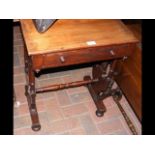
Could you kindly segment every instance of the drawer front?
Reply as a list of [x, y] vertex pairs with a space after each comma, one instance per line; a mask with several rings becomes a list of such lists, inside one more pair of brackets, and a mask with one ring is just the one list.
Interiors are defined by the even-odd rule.
[[77, 64], [87, 63], [91, 62], [108, 60], [113, 59], [119, 58], [121, 57], [130, 55], [130, 54], [132, 50], [132, 46], [126, 45], [122, 45], [122, 46], [104, 47], [98, 47], [87, 49], [76, 50], [63, 52], [58, 53], [54, 53], [41, 55], [33, 56], [33, 65], [34, 69], [50, 68], [55, 67], [65, 66]]

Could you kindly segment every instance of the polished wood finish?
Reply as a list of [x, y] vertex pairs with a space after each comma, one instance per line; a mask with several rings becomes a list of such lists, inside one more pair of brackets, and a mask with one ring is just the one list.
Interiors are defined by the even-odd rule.
[[32, 61], [30, 57], [29, 57], [27, 53], [26, 48], [24, 48], [25, 50], [24, 49], [25, 65], [25, 69], [27, 84], [25, 87], [25, 94], [27, 98], [29, 109], [31, 115], [32, 127], [33, 130], [36, 131], [40, 130], [41, 126], [39, 120], [36, 104], [36, 98], [35, 83], [35, 79], [34, 72], [32, 66]]
[[[32, 20], [28, 19], [28, 20], [23, 19], [25, 20], [20, 20], [24, 38], [26, 43], [28, 54], [29, 55], [30, 55], [59, 52], [62, 51], [79, 49], [92, 47], [114, 45], [133, 42], [137, 41], [137, 40], [131, 32], [124, 25], [120, 20], [78, 20], [80, 19], [74, 20], [58, 20], [49, 30], [44, 33], [40, 33], [36, 30]], [[90, 41], [94, 41], [97, 43], [94, 45], [89, 45], [86, 43]]]
[[[142, 62], [141, 53], [141, 49], [139, 45], [137, 45], [135, 51], [125, 61], [120, 60], [120, 61], [117, 65], [117, 71], [121, 71], [120, 72], [119, 76], [116, 77], [116, 80], [123, 92], [126, 96], [133, 109], [140, 120], [142, 119], [142, 109], [141, 111], [142, 105], [142, 99], [141, 101], [142, 93], [142, 77], [141, 66]], [[141, 26], [138, 24], [132, 24], [126, 26], [132, 31], [139, 41], [141, 40]]]
[[140, 41], [142, 40], [142, 34], [141, 36], [142, 29], [141, 24], [130, 24], [126, 26], [132, 31], [136, 38]]
[[63, 84], [65, 83], [53, 85], [41, 87], [36, 89], [36, 93], [39, 93], [49, 91], [53, 91], [67, 88], [71, 88], [79, 86], [81, 86], [94, 83], [99, 81], [97, 80], [99, 79], [88, 79], [90, 80], [80, 81], [79, 81], [67, 83]]
[[[74, 50], [62, 52], [42, 54], [34, 55], [32, 56], [33, 64], [33, 69], [36, 70], [40, 70], [40, 69], [56, 67], [73, 65], [76, 64], [86, 63], [105, 60], [110, 60], [116, 58], [120, 58], [125, 56], [129, 56], [135, 47], [135, 44], [131, 43], [129, 44], [123, 44], [112, 46], [107, 46], [103, 47], [103, 46], [98, 47], [94, 47], [85, 49]], [[64, 60], [61, 60], [62, 59]]]
[[[39, 121], [38, 115], [35, 102], [35, 98], [36, 94], [43, 91], [56, 90], [69, 87], [76, 86], [84, 85], [85, 84], [88, 88], [93, 99], [97, 109], [96, 114], [98, 117], [103, 116], [104, 112], [106, 111], [106, 107], [104, 106], [103, 99], [114, 94], [119, 89], [111, 89], [114, 82], [114, 79], [117, 74], [115, 70], [117, 60], [130, 55], [134, 50], [138, 41], [136, 37], [132, 33], [130, 30], [128, 30], [120, 20], [58, 20], [49, 30], [44, 33], [38, 33], [35, 28], [32, 20], [20, 20], [21, 24], [21, 27], [25, 43], [25, 71], [27, 75], [28, 80], [25, 89], [32, 121], [32, 130], [37, 131], [41, 128]], [[88, 76], [84, 77], [84, 81], [78, 81], [70, 83], [48, 86], [41, 88], [35, 88], [35, 79], [34, 72], [38, 72], [43, 69], [48, 68], [52, 68], [92, 62], [96, 62], [96, 65], [93, 66], [93, 80]], [[107, 69], [109, 65], [110, 69], [108, 71]]]
[[[112, 61], [110, 61], [99, 64], [94, 65], [93, 68], [92, 75], [94, 79], [98, 79], [98, 82], [90, 84], [87, 86], [90, 93], [95, 103], [97, 108], [96, 115], [99, 117], [103, 116], [105, 111], [106, 111], [106, 108], [103, 102], [104, 99], [112, 95], [116, 92], [116, 89], [112, 89], [112, 88], [114, 81], [115, 72], [113, 71], [115, 70], [116, 60]], [[85, 75], [84, 80], [88, 80], [92, 78], [90, 76], [86, 76]], [[108, 65], [110, 65], [110, 69], [108, 72], [107, 69]]]

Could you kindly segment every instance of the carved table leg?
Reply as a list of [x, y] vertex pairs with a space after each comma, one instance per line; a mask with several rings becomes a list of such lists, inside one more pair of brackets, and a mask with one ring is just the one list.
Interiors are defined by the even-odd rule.
[[[92, 75], [93, 75], [93, 79], [98, 79], [98, 82], [89, 84], [87, 86], [90, 93], [95, 103], [97, 109], [96, 111], [96, 115], [99, 117], [103, 116], [105, 111], [106, 111], [106, 108], [103, 102], [103, 100], [107, 97], [112, 96], [110, 95], [115, 94], [116, 90], [117, 89], [112, 89], [112, 88], [114, 81], [114, 77], [115, 73], [114, 70], [116, 62], [116, 60], [112, 61], [111, 63], [111, 61], [102, 63], [103, 64], [93, 66], [93, 70]], [[92, 78], [90, 76], [86, 76], [85, 75], [84, 80], [88, 80]], [[110, 66], [109, 71], [108, 70], [108, 66]]]
[[[87, 85], [89, 91], [92, 97], [97, 108], [96, 113], [97, 116], [99, 117], [103, 116], [105, 111], [106, 111], [106, 109], [102, 101], [99, 96], [99, 94], [95, 91], [98, 90], [98, 84], [101, 82], [99, 81], [98, 83], [90, 84]], [[86, 76], [85, 75], [84, 80], [89, 80], [92, 78], [90, 76]]]
[[26, 56], [26, 51], [25, 53], [25, 70], [27, 77], [27, 85], [25, 87], [25, 94], [27, 98], [29, 109], [31, 117], [32, 123], [32, 129], [35, 131], [37, 131], [41, 129], [41, 124], [40, 126], [38, 114], [35, 101], [36, 94], [35, 89], [35, 78], [34, 73], [32, 67], [32, 65], [30, 57]]

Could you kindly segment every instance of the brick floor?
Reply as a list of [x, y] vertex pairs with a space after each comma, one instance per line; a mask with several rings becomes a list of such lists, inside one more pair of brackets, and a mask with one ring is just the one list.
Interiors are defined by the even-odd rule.
[[[104, 116], [100, 118], [95, 115], [96, 108], [92, 99], [86, 87], [80, 87], [63, 90], [59, 91], [37, 94], [36, 101], [37, 107], [39, 114], [40, 121], [42, 126], [41, 130], [37, 132], [31, 131], [31, 121], [26, 98], [24, 94], [24, 87], [26, 82], [25, 77], [24, 68], [23, 45], [23, 41], [20, 30], [19, 26], [15, 26], [14, 29], [14, 88], [17, 100], [17, 101], [21, 102], [19, 106], [15, 106], [14, 111], [14, 134], [19, 135], [36, 135], [40, 134], [42, 135], [46, 134], [67, 135], [97, 135], [101, 134], [118, 135], [130, 135], [131, 133], [121, 113], [111, 97], [104, 100], [107, 110]], [[84, 75], [91, 75], [92, 67], [85, 67], [81, 69], [74, 69], [70, 70], [51, 73], [47, 74], [43, 74], [36, 79], [36, 86], [42, 86], [51, 83], [55, 84], [61, 82], [61, 83], [71, 81], [78, 80], [82, 80]], [[139, 134], [141, 134], [141, 125], [128, 103], [124, 96], [123, 97], [120, 102], [134, 124]]]

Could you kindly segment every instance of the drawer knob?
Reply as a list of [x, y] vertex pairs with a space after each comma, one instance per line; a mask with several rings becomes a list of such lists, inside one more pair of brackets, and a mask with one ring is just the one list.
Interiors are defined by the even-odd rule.
[[124, 61], [129, 57], [125, 56], [123, 57], [123, 61]]
[[63, 64], [65, 61], [65, 60], [64, 56], [60, 56], [60, 60]]
[[110, 50], [110, 53], [113, 57], [115, 54], [113, 50]]

